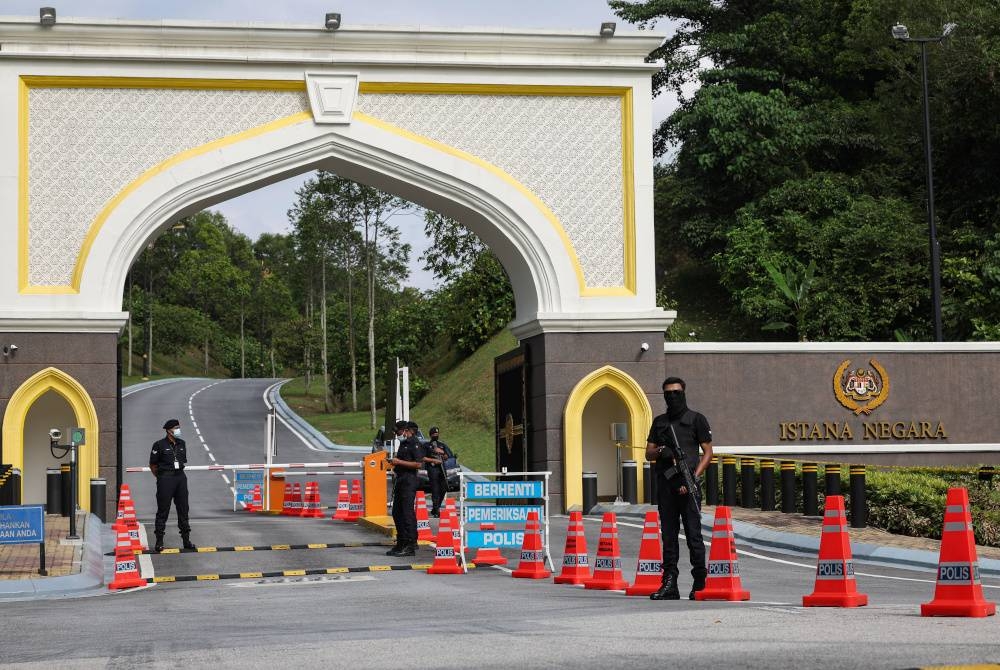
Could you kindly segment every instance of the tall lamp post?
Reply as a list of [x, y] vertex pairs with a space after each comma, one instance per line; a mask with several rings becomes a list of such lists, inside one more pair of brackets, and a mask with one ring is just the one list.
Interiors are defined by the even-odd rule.
[[943, 28], [942, 34], [938, 36], [917, 38], [910, 36], [907, 27], [899, 23], [892, 27], [892, 37], [900, 41], [918, 43], [921, 49], [923, 102], [927, 197], [927, 211], [930, 241], [932, 305], [934, 322], [935, 341], [939, 342], [943, 341], [941, 303], [940, 250], [935, 223], [933, 172], [928, 81], [928, 65], [927, 44], [932, 43], [940, 43], [950, 35], [958, 25], [954, 23], [947, 23]]

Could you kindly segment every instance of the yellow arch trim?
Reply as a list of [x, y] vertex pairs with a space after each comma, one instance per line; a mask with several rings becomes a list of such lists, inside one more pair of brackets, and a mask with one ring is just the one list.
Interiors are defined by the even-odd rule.
[[581, 297], [633, 296], [636, 292], [634, 159], [633, 90], [627, 87], [546, 85], [380, 82], [361, 82], [358, 93], [378, 94], [512, 95], [581, 96], [620, 97], [622, 127], [623, 243], [623, 263], [624, 285], [617, 287], [588, 287], [574, 247], [557, 217], [533, 192], [502, 169], [461, 150], [406, 130], [359, 112], [353, 117], [476, 164], [498, 176], [524, 194], [549, 221], [559, 236], [573, 265]]
[[[564, 508], [582, 504], [582, 462], [583, 412], [591, 397], [600, 390], [608, 388], [615, 392], [624, 403], [629, 413], [630, 443], [634, 459], [641, 464], [644, 459], [645, 437], [653, 418], [652, 408], [645, 394], [637, 382], [628, 374], [612, 366], [605, 366], [587, 375], [579, 381], [568, 396], [564, 412], [564, 448], [563, 452], [564, 480]], [[642, 467], [638, 467], [638, 488], [641, 503], [643, 494]]]
[[83, 386], [70, 375], [54, 367], [47, 367], [29, 378], [12, 394], [3, 417], [2, 432], [5, 459], [14, 467], [24, 470], [24, 431], [27, 414], [35, 402], [48, 391], [53, 391], [60, 395], [72, 408], [78, 426], [86, 430], [87, 444], [78, 450], [78, 486], [80, 507], [90, 510], [89, 478], [98, 477], [99, 425], [96, 410], [89, 395]]
[[[27, 76], [20, 76], [19, 81], [19, 163], [18, 268], [19, 290], [21, 294], [79, 294], [83, 270], [93, 243], [111, 212], [130, 194], [154, 176], [185, 160], [280, 128], [309, 120], [312, 113], [302, 112], [184, 151], [148, 169], [124, 188], [102, 209], [89, 228], [75, 263], [70, 285], [39, 286], [29, 284], [28, 158], [30, 122], [28, 96], [30, 87], [91, 88], [169, 88], [173, 89], [306, 91], [304, 81], [176, 78], [28, 76]], [[632, 89], [623, 87], [536, 85], [452, 84], [381, 82], [361, 82], [358, 93], [469, 94], [576, 96], [617, 96], [621, 99], [623, 203], [623, 257], [624, 285], [619, 287], [587, 287], [574, 247], [556, 216], [535, 194], [500, 168], [460, 150], [405, 130], [361, 113], [355, 113], [355, 118], [469, 161], [492, 172], [526, 195], [555, 229], [566, 250], [576, 275], [581, 297], [636, 295], [634, 175], [633, 148], [634, 143]]]
[[83, 270], [95, 239], [109, 216], [126, 197], [158, 174], [190, 158], [284, 127], [312, 119], [311, 112], [301, 112], [181, 152], [148, 169], [122, 189], [105, 206], [90, 225], [77, 258], [69, 285], [40, 286], [28, 284], [29, 261], [28, 252], [29, 223], [28, 218], [28, 143], [29, 125], [28, 92], [31, 87], [64, 88], [165, 88], [172, 89], [305, 91], [305, 81], [162, 78], [21, 76], [20, 81], [19, 110], [19, 274], [19, 292], [23, 294], [79, 294]]

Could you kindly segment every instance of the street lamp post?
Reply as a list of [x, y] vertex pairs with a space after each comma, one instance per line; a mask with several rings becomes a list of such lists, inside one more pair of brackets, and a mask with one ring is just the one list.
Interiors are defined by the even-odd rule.
[[900, 41], [918, 43], [921, 49], [921, 62], [924, 122], [927, 201], [927, 209], [931, 263], [931, 283], [935, 341], [939, 342], [943, 341], [941, 303], [940, 248], [937, 236], [934, 205], [933, 169], [928, 80], [928, 65], [927, 44], [932, 43], [940, 43], [949, 36], [958, 25], [954, 23], [949, 23], [944, 26], [941, 36], [919, 38], [911, 37], [906, 27], [899, 23], [892, 27], [892, 37]]

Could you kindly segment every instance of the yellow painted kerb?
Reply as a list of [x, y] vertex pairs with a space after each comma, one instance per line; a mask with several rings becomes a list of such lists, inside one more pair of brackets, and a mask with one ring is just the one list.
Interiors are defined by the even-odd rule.
[[48, 391], [55, 391], [72, 407], [77, 426], [86, 429], [87, 444], [78, 450], [78, 486], [80, 507], [90, 510], [89, 489], [89, 479], [98, 476], [99, 426], [96, 410], [89, 395], [82, 385], [68, 374], [54, 367], [48, 367], [31, 376], [12, 394], [3, 417], [2, 432], [5, 461], [24, 472], [24, 432], [27, 415], [34, 403]]
[[48, 88], [162, 88], [171, 89], [305, 91], [305, 81], [171, 78], [21, 76], [19, 86], [19, 222], [18, 242], [19, 262], [18, 273], [20, 294], [72, 294], [79, 293], [83, 269], [93, 243], [111, 212], [130, 194], [151, 178], [175, 165], [193, 157], [290, 125], [312, 119], [311, 112], [302, 112], [216, 140], [180, 153], [148, 169], [115, 195], [106, 205], [90, 225], [75, 263], [70, 285], [41, 286], [29, 284], [28, 158], [30, 113], [28, 102], [28, 92], [31, 87]]
[[[583, 412], [590, 398], [600, 390], [607, 388], [615, 392], [626, 406], [629, 416], [629, 432], [633, 459], [641, 463], [644, 457], [645, 442], [644, 438], [653, 419], [652, 409], [646, 396], [637, 382], [628, 374], [612, 366], [604, 366], [588, 375], [578, 382], [568, 397], [564, 413], [564, 508], [582, 504], [582, 476]], [[642, 467], [638, 471], [638, 490], [641, 499], [643, 490]]]

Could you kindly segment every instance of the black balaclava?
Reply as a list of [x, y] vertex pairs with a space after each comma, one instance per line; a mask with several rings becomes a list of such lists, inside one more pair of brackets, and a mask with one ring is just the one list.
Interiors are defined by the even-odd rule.
[[675, 420], [680, 418], [687, 409], [685, 391], [683, 390], [663, 391], [663, 396], [666, 403], [668, 419]]

